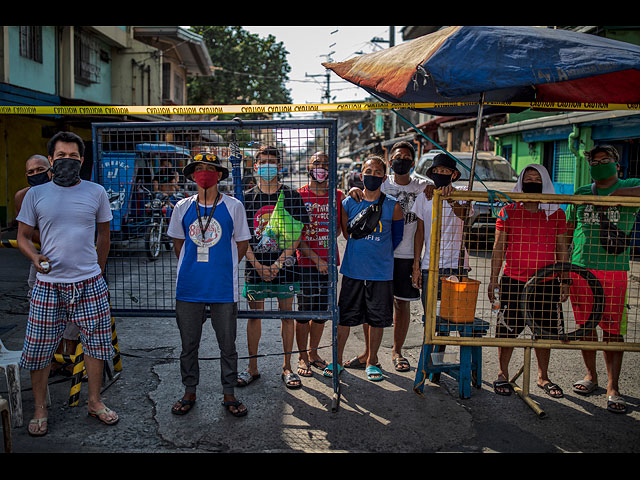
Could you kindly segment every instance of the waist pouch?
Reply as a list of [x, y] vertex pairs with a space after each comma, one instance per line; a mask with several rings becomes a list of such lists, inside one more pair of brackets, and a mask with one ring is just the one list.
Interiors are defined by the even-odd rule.
[[365, 237], [372, 233], [378, 225], [382, 214], [382, 205], [385, 198], [385, 194], [381, 193], [378, 202], [367, 207], [357, 214], [347, 225], [347, 232], [353, 239], [360, 239]]

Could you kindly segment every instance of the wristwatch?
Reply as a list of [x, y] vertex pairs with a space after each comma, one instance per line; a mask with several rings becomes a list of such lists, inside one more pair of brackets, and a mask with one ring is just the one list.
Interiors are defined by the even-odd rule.
[[272, 264], [274, 265], [279, 269], [281, 269], [283, 265], [282, 264], [279, 260], [277, 260]]

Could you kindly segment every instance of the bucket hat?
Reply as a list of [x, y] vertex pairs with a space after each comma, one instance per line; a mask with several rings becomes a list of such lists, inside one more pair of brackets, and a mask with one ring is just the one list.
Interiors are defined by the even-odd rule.
[[426, 172], [426, 175], [430, 178], [432, 178], [431, 175], [434, 168], [440, 166], [448, 168], [454, 171], [452, 181], [453, 182], [460, 178], [461, 174], [456, 165], [456, 161], [447, 154], [442, 153], [435, 156], [431, 165]]
[[210, 165], [214, 166], [217, 170], [222, 172], [223, 174], [220, 180], [224, 180], [229, 176], [229, 172], [228, 168], [224, 167], [220, 159], [217, 155], [210, 153], [201, 153], [203, 154], [198, 154], [189, 160], [189, 163], [184, 167], [182, 171], [185, 178], [190, 178], [190, 175], [194, 172], [196, 165], [201, 164], [206, 165]]

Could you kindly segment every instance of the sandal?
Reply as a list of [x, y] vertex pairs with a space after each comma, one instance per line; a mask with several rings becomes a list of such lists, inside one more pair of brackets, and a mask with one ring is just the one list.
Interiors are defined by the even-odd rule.
[[393, 361], [394, 366], [396, 371], [399, 372], [406, 372], [410, 370], [410, 365], [407, 359], [403, 357], [396, 357]]
[[102, 410], [94, 411], [88, 410], [88, 416], [98, 419], [102, 423], [109, 426], [114, 425], [120, 420], [116, 414], [115, 418], [105, 419], [101, 418], [102, 415], [108, 414], [112, 412], [109, 408], [105, 406]]
[[607, 397], [607, 410], [614, 413], [622, 414], [626, 413], [627, 408], [626, 407], [626, 403], [624, 399], [620, 396], [616, 395], [612, 395]]
[[248, 385], [259, 378], [260, 378], [260, 374], [253, 375], [248, 372], [249, 371], [245, 371], [238, 374], [237, 379], [237, 387], [244, 387]]
[[285, 386], [289, 389], [297, 389], [301, 387], [302, 385], [301, 381], [298, 375], [292, 372], [286, 374], [283, 372], [281, 376], [282, 380], [285, 382]]
[[512, 393], [512, 387], [509, 381], [505, 380], [495, 380], [493, 384], [494, 393], [504, 396], [510, 396]]
[[297, 371], [298, 375], [302, 376], [303, 377], [312, 377], [313, 373], [309, 364], [306, 364], [306, 366], [301, 365], [305, 362], [301, 362], [298, 367]]
[[[564, 397], [562, 389], [556, 384], [549, 381], [549, 382], [543, 385], [537, 384], [539, 388], [543, 389], [547, 395], [551, 396], [553, 398], [560, 398]], [[554, 391], [558, 392], [560, 393], [551, 393]]]
[[328, 365], [326, 361], [322, 360], [315, 360], [311, 362], [310, 361], [310, 365], [320, 370], [324, 370]]
[[[48, 432], [48, 420], [47, 416], [42, 418], [34, 418], [30, 420], [28, 427], [28, 434], [31, 436], [38, 437], [46, 435]], [[32, 430], [30, 425], [37, 425], [37, 430]], [[46, 424], [44, 430], [42, 428], [42, 424]], [[43, 408], [45, 407], [37, 406]]]
[[598, 387], [597, 383], [595, 383], [589, 380], [581, 380], [573, 383], [573, 391], [581, 395], [588, 395], [594, 392]]
[[352, 359], [344, 363], [344, 368], [361, 369], [365, 369], [366, 367], [366, 362], [362, 362], [357, 356]]
[[[324, 369], [323, 374], [323, 376], [330, 378], [334, 377], [333, 376], [334, 367], [333, 363], [331, 363]], [[344, 369], [343, 365], [338, 364], [338, 375], [340, 375]]]
[[[190, 412], [197, 400], [187, 400], [183, 398], [177, 401], [172, 407], [171, 412], [176, 415], [184, 415]], [[188, 407], [186, 409], [183, 407]], [[179, 406], [176, 404], [180, 404]]]
[[367, 377], [370, 381], [382, 381], [384, 378], [382, 372], [379, 367], [375, 366], [368, 366], [365, 370]]
[[[246, 407], [242, 410], [239, 409], [239, 407], [244, 404], [238, 400], [233, 401], [223, 401], [222, 406], [226, 407], [227, 412], [236, 417], [241, 417], [247, 415], [248, 411]], [[230, 407], [236, 407], [236, 412], [232, 411]]]

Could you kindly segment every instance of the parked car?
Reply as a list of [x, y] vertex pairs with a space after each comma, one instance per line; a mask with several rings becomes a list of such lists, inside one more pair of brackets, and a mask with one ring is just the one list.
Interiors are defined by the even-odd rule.
[[[494, 190], [508, 194], [512, 191], [517, 181], [518, 175], [509, 162], [503, 157], [487, 152], [477, 152], [477, 156], [473, 191], [481, 191]], [[470, 219], [470, 223], [472, 232], [479, 234], [481, 239], [487, 240], [494, 232], [496, 218], [492, 214], [490, 202], [474, 202], [473, 208], [474, 212]], [[426, 176], [426, 172], [431, 165], [435, 156], [444, 152], [440, 150], [431, 150], [420, 157], [411, 176], [432, 183], [434, 182]], [[458, 164], [458, 169], [461, 173], [461, 177], [457, 180], [456, 185], [461, 186], [468, 186], [472, 157], [472, 152], [448, 152], [468, 168]]]
[[353, 163], [346, 176], [346, 186], [345, 191], [348, 192], [352, 187], [357, 187], [364, 190], [364, 186], [360, 175], [362, 167], [362, 161], [358, 161]]

